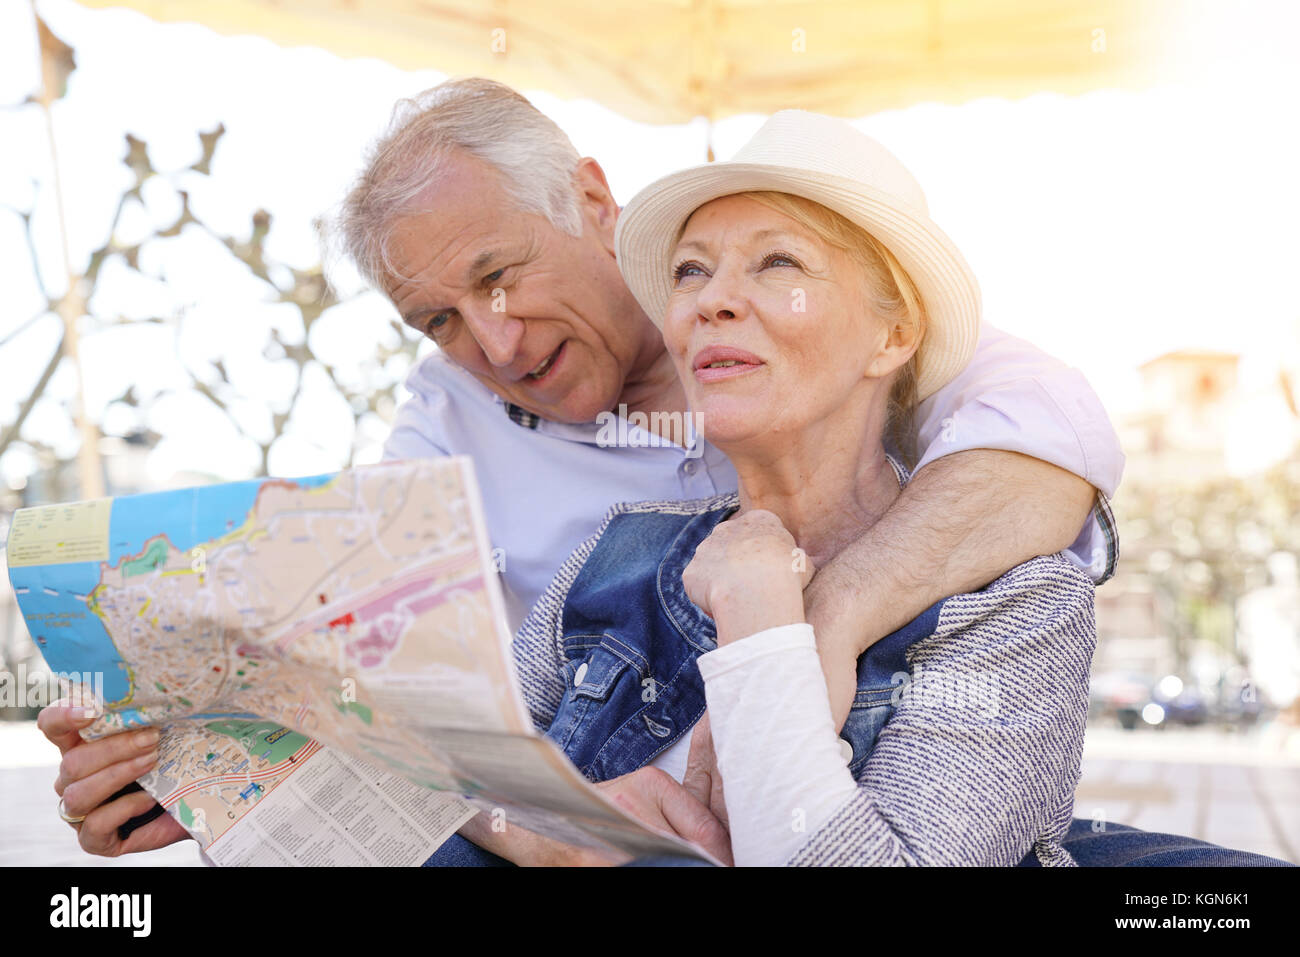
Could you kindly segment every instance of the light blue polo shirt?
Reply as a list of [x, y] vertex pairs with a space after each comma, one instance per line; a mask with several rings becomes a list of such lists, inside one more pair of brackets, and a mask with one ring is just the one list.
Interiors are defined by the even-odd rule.
[[459, 454], [471, 455], [479, 479], [489, 533], [503, 575], [509, 624], [515, 630], [571, 552], [596, 530], [611, 505], [626, 501], [699, 499], [737, 490], [737, 474], [725, 455], [701, 438], [691, 450], [672, 444], [636, 424], [622, 423], [624, 446], [601, 446], [600, 424], [563, 424], [540, 419], [509, 404], [437, 351], [417, 364], [406, 383], [413, 396], [401, 406], [383, 453], [385, 460]]

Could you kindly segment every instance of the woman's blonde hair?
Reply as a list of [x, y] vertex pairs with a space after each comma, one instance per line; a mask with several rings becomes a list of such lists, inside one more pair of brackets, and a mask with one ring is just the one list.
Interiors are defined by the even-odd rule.
[[[865, 230], [838, 213], [810, 199], [778, 191], [756, 191], [742, 194], [765, 206], [791, 218], [824, 243], [847, 253], [864, 268], [869, 303], [877, 316], [890, 328], [900, 324], [914, 331], [919, 339], [923, 338], [928, 320], [922, 299], [911, 278], [887, 247]], [[910, 467], [916, 460], [914, 414], [917, 403], [917, 365], [919, 348], [896, 374], [890, 393], [885, 433]]]

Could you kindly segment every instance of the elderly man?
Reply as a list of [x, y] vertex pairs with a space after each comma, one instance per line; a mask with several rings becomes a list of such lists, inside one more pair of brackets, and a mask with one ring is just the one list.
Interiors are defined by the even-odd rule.
[[[475, 458], [493, 544], [502, 549], [504, 579], [516, 625], [568, 556], [615, 502], [642, 499], [695, 499], [736, 490], [737, 474], [717, 450], [671, 428], [687, 415], [685, 396], [658, 332], [625, 285], [614, 257], [614, 232], [619, 210], [597, 161], [579, 156], [556, 125], [511, 89], [486, 79], [452, 80], [401, 105], [335, 222], [343, 248], [365, 276], [388, 295], [406, 323], [440, 347], [412, 371], [385, 458], [467, 454]], [[1115, 569], [1116, 540], [1106, 501], [1119, 482], [1124, 457], [1101, 405], [1081, 375], [1023, 342], [984, 326], [975, 358], [963, 374], [920, 407], [915, 436], [916, 474], [890, 511], [833, 563], [817, 571], [806, 595], [837, 720], [842, 723], [852, 702], [856, 660], [865, 648], [947, 595], [975, 589], [1034, 556], [1062, 551], [1101, 582]], [[160, 846], [185, 836], [170, 818], [153, 821], [121, 841], [116, 828], [153, 803], [140, 793], [106, 800], [140, 774], [153, 745], [126, 735], [83, 744], [66, 709], [46, 709], [41, 726], [65, 754], [56, 786], [70, 815], [89, 815], [79, 826], [83, 849], [108, 856]], [[647, 817], [684, 831], [708, 825], [712, 772], [703, 743], [685, 780], [626, 795]], [[555, 860], [543, 842], [522, 847], [471, 823], [467, 836], [517, 860]], [[606, 427], [613, 411], [625, 420], [617, 430]]]

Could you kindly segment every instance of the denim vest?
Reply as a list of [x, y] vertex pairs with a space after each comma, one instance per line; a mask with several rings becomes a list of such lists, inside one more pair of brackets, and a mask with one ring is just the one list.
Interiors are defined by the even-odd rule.
[[[612, 519], [568, 592], [561, 622], [566, 691], [547, 733], [590, 781], [604, 781], [642, 768], [689, 731], [706, 709], [704, 683], [695, 658], [717, 647], [715, 623], [688, 598], [681, 577], [699, 545], [719, 523], [738, 510], [734, 494], [709, 511], [679, 515], [664, 511], [622, 513]], [[934, 633], [943, 604], [941, 600], [903, 627], [872, 645], [859, 659], [857, 693], [841, 735], [854, 749], [849, 768], [856, 779], [894, 708], [908, 672], [907, 648]]]

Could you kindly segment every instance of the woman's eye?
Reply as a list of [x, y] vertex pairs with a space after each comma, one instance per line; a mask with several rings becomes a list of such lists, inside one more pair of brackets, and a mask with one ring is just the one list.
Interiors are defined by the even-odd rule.
[[762, 264], [764, 267], [774, 265], [784, 265], [788, 266], [799, 267], [799, 263], [791, 257], [782, 253], [772, 253], [765, 257]]
[[496, 282], [504, 273], [504, 268], [500, 268], [483, 277], [483, 283], [486, 285]]
[[692, 275], [703, 275], [703, 269], [698, 263], [691, 261], [687, 261], [677, 265], [673, 271], [673, 278], [676, 283], [686, 277]]

